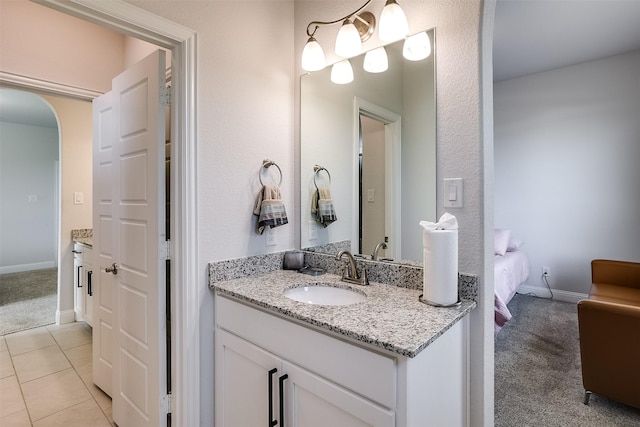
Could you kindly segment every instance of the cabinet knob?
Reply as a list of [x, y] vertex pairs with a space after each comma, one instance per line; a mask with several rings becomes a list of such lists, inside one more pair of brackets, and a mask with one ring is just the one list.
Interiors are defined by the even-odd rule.
[[105, 272], [110, 273], [114, 273], [112, 274], [117, 275], [118, 269], [118, 267], [116, 263], [113, 263], [111, 267], [107, 267], [105, 268]]

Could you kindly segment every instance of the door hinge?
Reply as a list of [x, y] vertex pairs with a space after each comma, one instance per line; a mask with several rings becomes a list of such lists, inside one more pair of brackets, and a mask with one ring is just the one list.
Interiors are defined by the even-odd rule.
[[162, 412], [166, 414], [171, 413], [174, 411], [174, 399], [172, 394], [168, 392], [168, 394], [161, 396], [161, 401], [160, 403]]
[[160, 259], [164, 261], [169, 260], [170, 260], [170, 242], [169, 240], [165, 240], [160, 243], [159, 248], [159, 253]]
[[171, 88], [167, 86], [161, 86], [160, 89], [160, 104], [166, 106], [170, 106], [171, 104]]

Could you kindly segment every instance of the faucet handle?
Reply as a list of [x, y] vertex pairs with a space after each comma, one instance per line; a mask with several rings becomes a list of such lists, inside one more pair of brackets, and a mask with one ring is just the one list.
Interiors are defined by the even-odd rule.
[[369, 281], [366, 273], [366, 269], [364, 265], [362, 267], [361, 275], [359, 279], [361, 284], [364, 285], [369, 285]]

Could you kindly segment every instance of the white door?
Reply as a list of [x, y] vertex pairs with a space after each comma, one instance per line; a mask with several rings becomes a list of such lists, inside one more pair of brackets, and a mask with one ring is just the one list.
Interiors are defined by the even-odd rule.
[[[156, 51], [114, 79], [112, 88], [114, 127], [116, 131], [111, 150], [112, 170], [111, 240], [112, 258], [113, 301], [113, 321], [112, 400], [114, 422], [121, 427], [163, 426], [167, 424], [167, 401], [166, 294], [166, 258], [160, 249], [166, 241], [165, 224], [165, 110], [160, 98], [165, 84], [165, 52]], [[100, 264], [101, 269], [110, 267]]]
[[94, 262], [96, 266], [92, 279], [94, 295], [93, 302], [93, 382], [107, 394], [112, 396], [113, 332], [113, 291], [116, 281], [116, 276], [104, 270], [114, 262], [113, 253], [112, 225], [113, 221], [112, 213], [113, 197], [113, 171], [112, 150], [116, 133], [113, 114], [112, 91], [93, 100], [93, 242]]

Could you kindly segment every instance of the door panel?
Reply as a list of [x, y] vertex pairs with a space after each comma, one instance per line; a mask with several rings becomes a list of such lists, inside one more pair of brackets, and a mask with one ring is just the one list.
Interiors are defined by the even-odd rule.
[[112, 149], [115, 136], [112, 93], [109, 92], [93, 100], [93, 213], [94, 273], [92, 277], [94, 290], [93, 307], [93, 382], [107, 394], [112, 396], [113, 352], [112, 342], [113, 334], [113, 300], [114, 276], [105, 272], [105, 268], [113, 264], [112, 217], [112, 206], [113, 196], [112, 188], [113, 172]]
[[113, 411], [114, 421], [121, 427], [133, 426], [137, 427], [166, 425], [166, 417], [160, 402], [166, 391], [166, 326], [165, 261], [160, 259], [159, 245], [165, 238], [165, 179], [164, 174], [165, 110], [160, 101], [160, 88], [164, 85], [165, 71], [164, 52], [156, 51], [113, 80], [114, 116], [118, 124], [113, 150], [114, 173], [113, 234], [113, 260], [119, 265], [115, 279], [114, 310]]

